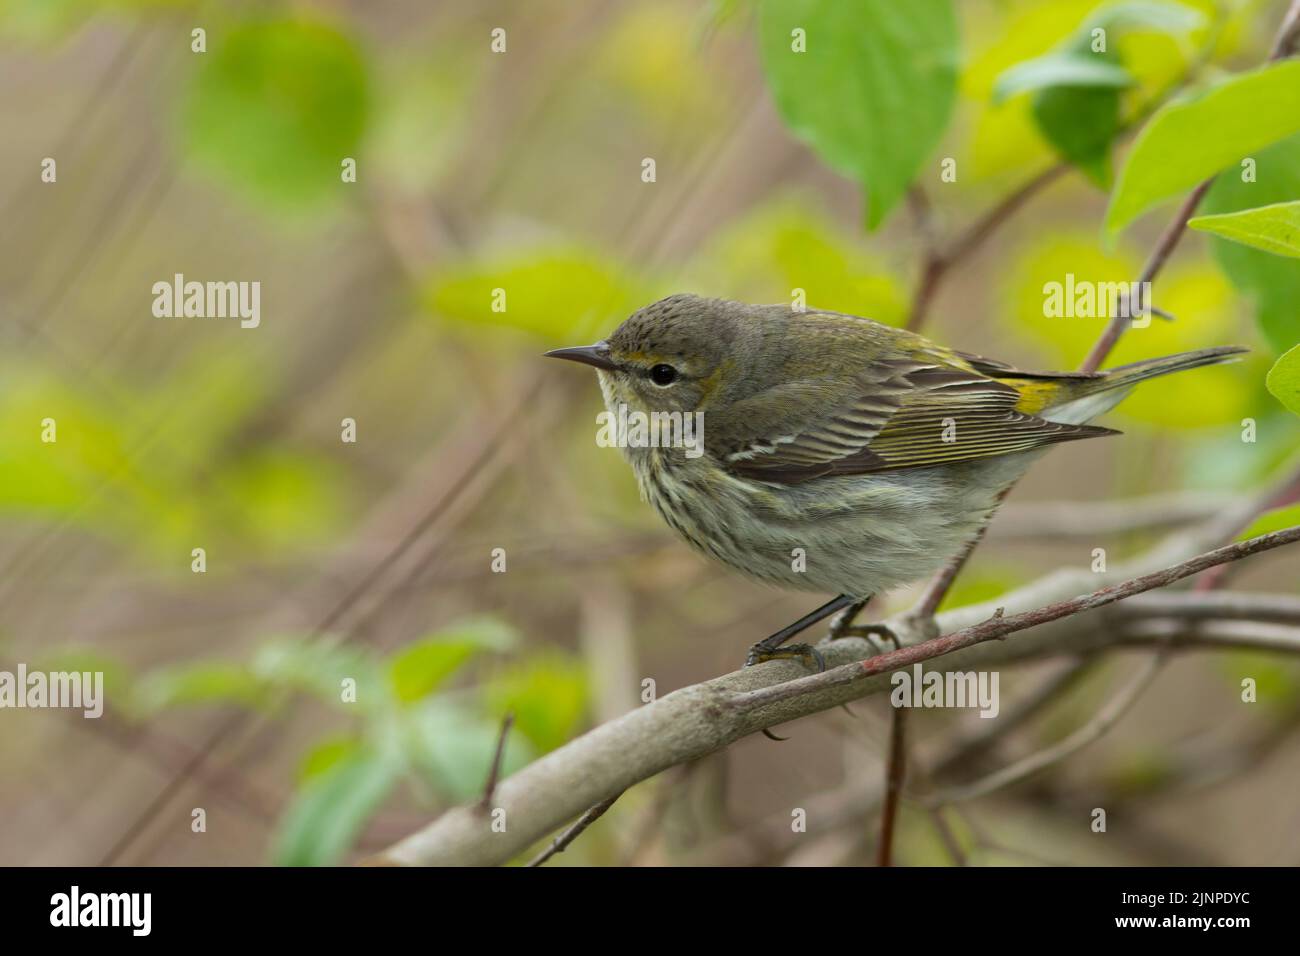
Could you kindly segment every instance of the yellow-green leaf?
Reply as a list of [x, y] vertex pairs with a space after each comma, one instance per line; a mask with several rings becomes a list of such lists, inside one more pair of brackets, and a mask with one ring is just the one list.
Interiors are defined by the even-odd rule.
[[1270, 510], [1256, 518], [1251, 525], [1238, 535], [1237, 540], [1244, 540], [1266, 534], [1300, 525], [1300, 504], [1293, 504]]
[[1296, 345], [1280, 357], [1267, 374], [1266, 385], [1268, 389], [1283, 405], [1296, 414], [1300, 416], [1300, 345]]
[[1016, 64], [999, 76], [993, 90], [993, 101], [996, 105], [1021, 92], [1057, 86], [1123, 88], [1132, 84], [1134, 77], [1121, 65], [1086, 53], [1075, 51], [1055, 51], [1037, 58]]
[[404, 648], [392, 657], [389, 667], [389, 675], [395, 696], [400, 702], [407, 703], [424, 697], [436, 689], [477, 653], [484, 650], [507, 651], [515, 642], [515, 633], [505, 625], [492, 619], [463, 622], [447, 630], [418, 641]]
[[1196, 97], [1167, 105], [1155, 114], [1140, 133], [1119, 176], [1106, 216], [1106, 229], [1113, 234], [1161, 202], [1188, 191], [1207, 178], [1255, 152], [1300, 130], [1300, 61], [1284, 61], [1247, 73], [1236, 75]]
[[142, 713], [151, 714], [170, 707], [210, 704], [235, 704], [255, 706], [263, 702], [268, 688], [260, 678], [243, 665], [219, 661], [203, 661], [153, 671], [138, 681], [132, 695], [132, 705]]
[[488, 708], [493, 713], [514, 713], [515, 727], [542, 751], [548, 751], [565, 743], [576, 729], [586, 710], [587, 696], [585, 672], [580, 663], [557, 655], [547, 654], [511, 668], [485, 686], [484, 693]]
[[1188, 224], [1191, 228], [1210, 233], [1281, 256], [1300, 258], [1300, 201], [1263, 206], [1232, 213], [1201, 216], [1191, 219]]
[[[1211, 243], [1215, 259], [1231, 280], [1253, 303], [1258, 327], [1276, 355], [1280, 355], [1300, 340], [1300, 262], [1215, 236]], [[1300, 196], [1300, 133], [1251, 154], [1218, 175], [1201, 208], [1204, 214], [1231, 213], [1272, 204], [1289, 202]]]

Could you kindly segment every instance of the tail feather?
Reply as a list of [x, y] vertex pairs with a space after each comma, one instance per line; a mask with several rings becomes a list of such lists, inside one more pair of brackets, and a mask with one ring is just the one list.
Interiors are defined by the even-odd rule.
[[1238, 346], [1220, 346], [1140, 361], [1108, 369], [1090, 378], [1073, 380], [1059, 393], [1064, 400], [1055, 402], [1039, 414], [1048, 420], [1071, 424], [1084, 424], [1114, 407], [1127, 395], [1134, 385], [1144, 380], [1179, 371], [1233, 361], [1248, 349]]
[[1249, 350], [1240, 346], [1220, 346], [1135, 362], [1105, 370], [1099, 378], [1083, 384], [1085, 393], [1093, 393], [1130, 386], [1144, 380], [1173, 372], [1232, 361], [1239, 355]]

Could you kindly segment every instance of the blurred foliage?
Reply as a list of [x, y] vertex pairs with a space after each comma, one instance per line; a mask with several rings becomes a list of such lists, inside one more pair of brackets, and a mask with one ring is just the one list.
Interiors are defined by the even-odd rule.
[[624, 11], [600, 45], [596, 67], [601, 77], [615, 88], [628, 94], [651, 120], [671, 126], [714, 124], [726, 118], [727, 100], [706, 69], [696, 50], [682, 39], [692, 35], [694, 20], [689, 8], [680, 4], [633, 5]]
[[1036, 128], [1027, 97], [997, 98], [994, 91], [1000, 77], [1008, 70], [1043, 55], [1071, 35], [1085, 14], [1096, 4], [1090, 0], [1061, 0], [1052, 4], [1024, 3], [1009, 5], [1002, 16], [969, 16], [962, 26], [972, 33], [972, 54], [961, 76], [961, 91], [977, 110], [967, 151], [969, 168], [977, 181], [992, 178], [1021, 177], [1042, 166], [1052, 152]]
[[421, 699], [434, 691], [478, 653], [485, 651], [505, 652], [515, 646], [517, 635], [494, 618], [464, 621], [455, 627], [407, 645], [391, 659], [389, 673], [393, 694], [399, 702], [408, 703]]
[[572, 343], [607, 327], [611, 316], [628, 314], [645, 303], [645, 285], [625, 267], [606, 256], [586, 248], [546, 246], [535, 250], [510, 252], [444, 267], [431, 277], [425, 289], [425, 302], [436, 316], [476, 327], [495, 324], [529, 332], [545, 340]]
[[149, 16], [197, 7], [199, 0], [0, 0], [0, 36], [26, 43], [52, 43], [63, 39], [97, 15]]
[[940, 612], [993, 599], [1025, 583], [1031, 576], [1030, 569], [1005, 561], [990, 561], [981, 559], [963, 572], [948, 591], [938, 609]]
[[1300, 666], [1294, 661], [1264, 651], [1242, 650], [1225, 654], [1219, 663], [1219, 671], [1238, 694], [1242, 691], [1241, 681], [1245, 678], [1253, 678], [1258, 702], [1273, 713], [1292, 711], [1300, 700]]
[[808, 305], [863, 315], [891, 325], [901, 325], [906, 316], [907, 292], [864, 242], [836, 225], [830, 218], [815, 212], [816, 204], [786, 196], [755, 207], [747, 216], [720, 229], [701, 253], [699, 272], [710, 277], [710, 293], [745, 301], [770, 302], [791, 301], [795, 289], [804, 289]]
[[[336, 467], [304, 449], [285, 444], [248, 448], [223, 457], [218, 454], [239, 442], [240, 432], [257, 410], [262, 396], [244, 362], [213, 357], [202, 363], [181, 363], [174, 378], [128, 394], [126, 413], [105, 405], [92, 389], [51, 375], [16, 371], [0, 378], [0, 465], [7, 479], [0, 483], [0, 510], [71, 521], [174, 564], [175, 554], [187, 554], [198, 540], [209, 546], [238, 542], [239, 552], [286, 552], [305, 549], [331, 533], [342, 516], [345, 487]], [[154, 405], [168, 408], [168, 417], [141, 442], [133, 421]], [[53, 419], [57, 442], [41, 442], [45, 419]], [[195, 496], [194, 491], [205, 486], [220, 489], [215, 498]]]
[[357, 43], [333, 24], [300, 18], [242, 22], [214, 40], [196, 72], [183, 111], [185, 140], [194, 158], [254, 200], [293, 209], [312, 206], [341, 195], [342, 158], [355, 157], [368, 121], [369, 90], [367, 69]]
[[480, 57], [473, 57], [467, 45], [459, 49], [444, 47], [436, 58], [419, 53], [385, 59], [374, 68], [381, 72], [377, 83], [383, 94], [370, 96], [372, 117], [364, 140], [364, 162], [368, 167], [366, 179], [374, 178], [396, 193], [418, 193], [432, 190], [454, 166], [460, 146], [474, 119], [472, 91], [481, 80], [484, 68]]
[[[132, 678], [119, 663], [96, 657], [61, 657], [65, 664], [112, 668], [115, 705], [138, 720], [187, 707], [227, 705], [274, 713], [305, 696], [353, 719], [353, 732], [319, 738], [300, 759], [297, 790], [279, 820], [272, 859], [282, 865], [321, 865], [339, 861], [392, 790], [404, 782], [437, 803], [470, 799], [481, 792], [491, 768], [504, 714], [516, 715], [503, 757], [503, 771], [509, 774], [537, 756], [567, 741], [584, 721], [589, 701], [584, 666], [555, 651], [507, 660], [519, 643], [518, 634], [497, 618], [464, 619], [381, 657], [369, 648], [327, 640], [277, 639], [259, 646], [246, 663], [208, 659], [154, 669]], [[464, 677], [474, 664], [475, 680], [467, 686], [448, 687], [453, 678]]]
[[1268, 389], [1283, 405], [1300, 416], [1300, 345], [1296, 345], [1281, 356], [1269, 371], [1266, 381]]
[[358, 747], [354, 752], [341, 754], [331, 765], [307, 779], [282, 819], [272, 846], [272, 860], [278, 865], [328, 865], [338, 862], [347, 851], [369, 818], [398, 782], [399, 768], [383, 754]]
[[1243, 531], [1237, 536], [1237, 540], [1243, 540], [1300, 525], [1300, 504], [1293, 504], [1272, 509], [1259, 516]]

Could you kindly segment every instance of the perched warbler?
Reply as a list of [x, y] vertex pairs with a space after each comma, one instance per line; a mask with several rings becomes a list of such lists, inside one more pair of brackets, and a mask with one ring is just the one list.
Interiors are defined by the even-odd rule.
[[1030, 371], [942, 347], [915, 333], [847, 314], [742, 303], [680, 294], [646, 306], [624, 321], [604, 342], [545, 353], [596, 367], [607, 409], [625, 418], [631, 412], [667, 423], [698, 412], [703, 450], [627, 441], [622, 443], [644, 497], [691, 546], [740, 572], [784, 588], [836, 594], [836, 598], [751, 648], [747, 664], [778, 657], [822, 658], [806, 644], [779, 648], [791, 635], [840, 610], [847, 621], [871, 596], [934, 571], [959, 554], [980, 530], [1006, 490], [1049, 444], [1119, 433], [1086, 424], [1121, 401], [1136, 383], [1159, 375], [1222, 362], [1245, 350], [1237, 347], [1210, 348], [1089, 373]]

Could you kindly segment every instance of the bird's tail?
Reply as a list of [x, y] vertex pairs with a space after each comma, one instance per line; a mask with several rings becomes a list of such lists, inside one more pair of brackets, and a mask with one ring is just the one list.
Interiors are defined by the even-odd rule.
[[1087, 395], [1119, 388], [1129, 387], [1143, 380], [1179, 371], [1232, 361], [1239, 355], [1249, 350], [1240, 346], [1220, 346], [1135, 362], [1105, 370], [1099, 378], [1087, 383], [1082, 391]]
[[1138, 382], [1179, 371], [1232, 361], [1249, 349], [1238, 346], [1220, 346], [1135, 362], [1106, 370], [1093, 377], [1072, 380], [1062, 389], [1064, 401], [1052, 403], [1051, 407], [1040, 414], [1049, 420], [1078, 424], [1086, 423], [1119, 403]]

